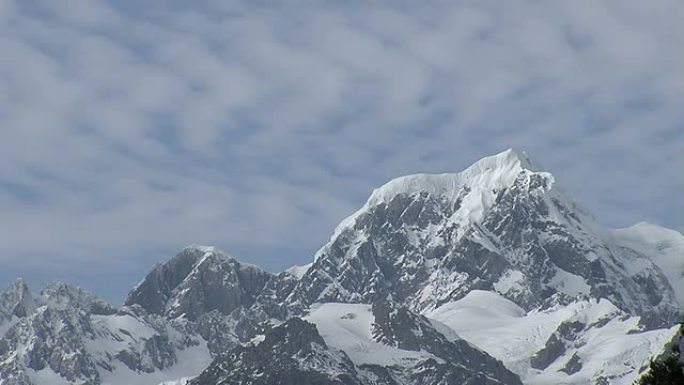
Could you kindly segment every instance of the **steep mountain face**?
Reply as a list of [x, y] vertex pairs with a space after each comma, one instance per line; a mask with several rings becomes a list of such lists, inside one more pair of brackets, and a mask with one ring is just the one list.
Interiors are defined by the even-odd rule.
[[36, 295], [19, 279], [0, 295], [0, 385], [85, 385], [352, 384], [357, 385], [460, 384], [483, 385], [506, 384], [632, 384], [649, 361], [676, 333], [684, 280], [684, 235], [644, 223], [621, 231], [602, 229], [558, 188], [552, 175], [536, 166], [524, 155], [511, 150], [483, 159], [459, 174], [417, 175], [398, 178], [375, 190], [363, 207], [340, 224], [309, 265], [290, 269], [275, 275], [239, 261], [212, 247], [190, 246], [166, 262], [158, 265], [129, 293], [122, 307], [114, 307], [92, 294], [68, 284], [50, 284]]
[[[33, 295], [26, 286], [21, 291], [31, 299], [32, 309], [23, 316], [15, 319], [7, 326], [0, 340], [0, 384], [7, 385], [58, 384], [86, 384], [93, 385], [115, 383], [109, 379], [128, 373], [151, 373], [167, 369], [178, 364], [178, 355], [183, 351], [190, 351], [206, 357], [200, 365], [206, 365], [210, 360], [206, 345], [198, 335], [186, 332], [181, 324], [175, 325], [156, 315], [149, 314], [138, 306], [114, 308], [94, 295], [76, 287], [65, 284], [53, 284], [48, 286], [38, 295]], [[9, 296], [16, 292], [17, 285], [13, 285], [4, 295]]]
[[91, 383], [99, 382], [99, 374], [91, 357], [86, 354], [82, 337], [87, 336], [94, 337], [95, 329], [90, 321], [89, 314], [113, 314], [117, 311], [108, 304], [90, 293], [69, 285], [60, 283], [48, 285], [38, 296], [34, 295], [22, 280], [18, 280], [0, 296], [2, 307], [9, 316], [1, 327], [3, 332], [0, 341], [0, 370], [8, 383], [25, 384], [30, 376], [24, 370], [40, 371], [47, 368], [69, 381]]
[[189, 247], [167, 262], [157, 266], [130, 292], [125, 301], [125, 305], [139, 305], [151, 313], [162, 315], [168, 318], [183, 317], [194, 321], [201, 315], [214, 310], [226, 315], [240, 307], [249, 307], [272, 275], [255, 266], [242, 263], [210, 247]]
[[286, 300], [293, 315], [316, 302], [368, 302], [379, 296], [406, 303], [416, 312], [426, 312], [463, 297], [472, 290], [496, 291], [527, 310], [584, 297], [606, 298], [628, 313], [642, 316], [642, 321], [649, 327], [669, 325], [675, 320], [679, 309], [668, 280], [650, 259], [637, 250], [618, 247], [593, 220], [559, 190], [552, 175], [537, 169], [526, 156], [511, 150], [483, 159], [460, 174], [416, 175], [399, 178], [375, 190], [363, 208], [348, 218], [337, 228], [330, 241], [317, 254], [314, 262]]
[[272, 275], [253, 266], [239, 262], [212, 248], [192, 245], [164, 264], [158, 266], [129, 294], [126, 305], [117, 309], [91, 293], [70, 285], [61, 283], [50, 284], [37, 295], [33, 294], [22, 280], [17, 281], [0, 296], [0, 385], [81, 384], [154, 384], [184, 376], [196, 375], [208, 365], [213, 357], [225, 352], [263, 332], [263, 317], [246, 309]]
[[35, 307], [35, 299], [25, 282], [21, 279], [18, 279], [4, 292], [0, 296], [0, 328], [5, 323], [17, 318], [24, 317], [31, 313]]
[[[406, 379], [408, 383], [423, 383], [427, 382], [438, 383], [444, 378], [449, 378], [449, 383], [486, 383], [521, 384], [520, 379], [497, 360], [486, 353], [477, 349], [453, 333], [453, 331], [438, 324], [421, 315], [412, 312], [406, 308], [386, 301], [378, 301], [372, 304], [372, 312], [374, 319], [372, 327], [372, 335], [374, 340], [389, 346], [404, 350], [419, 352], [427, 352], [444, 361], [443, 363], [437, 362], [431, 365], [440, 366], [440, 375], [429, 380], [424, 377], [418, 379], [412, 374]], [[452, 338], [447, 338], [444, 332]]]
[[315, 326], [298, 318], [293, 318], [266, 334], [264, 341], [255, 346], [238, 347], [216, 361], [206, 370], [195, 379], [189, 382], [190, 385], [218, 385], [241, 384], [268, 385], [274, 384], [293, 385], [361, 385], [358, 373], [353, 364], [343, 352], [330, 350], [318, 333]]

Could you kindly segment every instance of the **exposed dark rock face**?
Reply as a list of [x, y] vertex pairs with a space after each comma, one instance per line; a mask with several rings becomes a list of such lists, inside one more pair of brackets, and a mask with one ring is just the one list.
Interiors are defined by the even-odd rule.
[[94, 294], [75, 286], [69, 284], [57, 282], [48, 285], [42, 290], [40, 294], [44, 302], [48, 304], [52, 307], [60, 307], [64, 308], [71, 307], [84, 311], [85, 313], [97, 315], [111, 315], [116, 313], [117, 309]]
[[578, 356], [576, 352], [568, 361], [564, 367], [560, 370], [562, 371], [570, 375], [571, 375], [578, 372], [582, 369], [583, 365], [581, 360], [579, 356]]
[[[510, 385], [522, 384], [517, 376], [504, 367], [503, 364], [486, 353], [474, 348], [461, 338], [450, 342], [444, 335], [437, 331], [433, 325], [426, 317], [416, 314], [405, 308], [386, 301], [376, 301], [373, 305], [372, 310], [375, 320], [373, 327], [373, 338], [378, 342], [404, 350], [428, 352], [445, 361], [440, 363], [435, 360], [428, 360], [408, 371], [410, 383], [458, 384], [462, 383], [477, 384], [501, 383]], [[417, 377], [415, 373], [423, 373]]]
[[195, 379], [189, 385], [230, 385], [234, 384], [253, 385], [363, 385], [359, 380], [359, 375], [351, 361], [343, 352], [331, 352], [318, 333], [315, 326], [298, 318], [293, 318], [275, 328], [265, 336], [265, 340], [256, 346], [239, 346], [218, 359], [206, 370]]
[[[565, 353], [567, 348], [575, 342], [579, 333], [587, 326], [577, 321], [572, 322], [566, 322], [562, 323], [546, 342], [545, 347], [535, 354], [531, 360], [531, 366], [536, 369], [543, 370]], [[572, 367], [577, 367], [574, 361]], [[577, 357], [577, 363], [579, 363], [579, 357]], [[578, 369], [581, 368], [581, 363]]]
[[[198, 345], [200, 341], [189, 332], [183, 336], [183, 329], [156, 315], [149, 314], [140, 306], [123, 307], [117, 310], [95, 295], [77, 287], [61, 283], [47, 285], [38, 296], [31, 294], [27, 287], [19, 291], [26, 298], [31, 298], [33, 309], [27, 316], [12, 319], [0, 340], [0, 385], [34, 385], [26, 371], [48, 371], [70, 383], [88, 385], [100, 385], [102, 372], [110, 372], [118, 366], [124, 366], [135, 372], [147, 373], [171, 367], [177, 363], [176, 350]], [[7, 298], [17, 292], [15, 285], [2, 295]], [[114, 350], [100, 350], [110, 345], [119, 347]]]
[[189, 322], [192, 331], [199, 334], [207, 343], [207, 347], [213, 356], [218, 356], [240, 344], [247, 343], [257, 335], [263, 334], [271, 327], [265, 315], [259, 312], [246, 310], [243, 308], [238, 308], [228, 315], [224, 315], [216, 310], [214, 310], [201, 316], [197, 322]]
[[[99, 383], [99, 375], [95, 363], [86, 352], [83, 336], [94, 336], [93, 327], [86, 313], [68, 305], [61, 308], [42, 306], [12, 325], [0, 340], [0, 373], [12, 373], [16, 377], [12, 380], [18, 385], [29, 385], [28, 376], [18, 374], [26, 367], [38, 371], [49, 368], [68, 381], [94, 385]], [[16, 356], [18, 351], [22, 353], [21, 357]]]
[[156, 266], [139, 285], [131, 291], [125, 301], [125, 305], [138, 304], [151, 313], [163, 315], [169, 318], [184, 317], [190, 320], [195, 320], [205, 313], [215, 310], [226, 315], [239, 307], [249, 307], [273, 275], [251, 265], [244, 264], [212, 248], [189, 247], [164, 264]]
[[0, 325], [4, 322], [9, 320], [14, 317], [27, 317], [34, 309], [36, 300], [23, 279], [18, 279], [0, 295]]
[[363, 208], [340, 225], [328, 244], [319, 251], [312, 266], [286, 297], [289, 315], [297, 315], [314, 302], [371, 302], [377, 296], [408, 304], [412, 310], [422, 312], [461, 298], [474, 289], [497, 291], [527, 310], [552, 305], [563, 298], [568, 302], [578, 298], [606, 298], [628, 313], [641, 316], [645, 326], [654, 327], [674, 324], [679, 310], [673, 292], [666, 278], [650, 259], [636, 251], [616, 246], [599, 231], [592, 218], [556, 188], [554, 179], [549, 173], [537, 171], [519, 154], [510, 152], [483, 159], [461, 174], [417, 175], [397, 179], [376, 190]]
[[556, 334], [552, 334], [546, 342], [545, 347], [535, 354], [531, 359], [531, 367], [536, 369], [543, 370], [545, 369], [559, 357], [565, 353], [566, 349], [564, 343], [558, 338]]
[[[292, 294], [295, 287], [300, 280], [289, 273], [283, 272], [268, 281], [261, 292], [257, 297], [253, 308], [257, 309], [274, 318], [284, 320], [288, 318], [290, 314], [287, 299]], [[305, 310], [301, 307], [297, 313], [300, 314]]]

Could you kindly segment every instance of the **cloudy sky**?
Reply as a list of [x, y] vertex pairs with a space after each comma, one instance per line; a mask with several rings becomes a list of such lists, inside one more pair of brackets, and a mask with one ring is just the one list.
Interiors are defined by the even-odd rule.
[[361, 206], [373, 188], [394, 177], [415, 172], [457, 172], [482, 156], [513, 147], [522, 150], [555, 174], [560, 183], [605, 226], [622, 227], [644, 220], [679, 229], [684, 227], [683, 123], [684, 87], [684, 10], [682, 1], [419, 1], [112, 1], [0, 0], [0, 286], [22, 275], [35, 287], [52, 280], [67, 280], [96, 291], [115, 302], [157, 262], [168, 258], [188, 243], [211, 244], [272, 271], [308, 262], [342, 218]]

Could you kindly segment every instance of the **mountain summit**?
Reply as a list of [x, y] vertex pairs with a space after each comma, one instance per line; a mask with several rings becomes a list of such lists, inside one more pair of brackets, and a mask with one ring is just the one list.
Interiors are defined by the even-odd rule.
[[0, 295], [0, 385], [38, 385], [71, 384], [87, 385], [352, 384], [358, 385], [443, 384], [631, 384], [651, 356], [658, 354], [675, 333], [684, 284], [681, 278], [684, 236], [646, 223], [622, 230], [603, 229], [559, 187], [554, 177], [522, 152], [509, 150], [481, 159], [460, 173], [411, 175], [397, 178], [374, 190], [365, 205], [338, 225], [328, 242], [314, 256], [311, 264], [272, 274], [212, 247], [192, 245], [155, 267], [129, 293], [122, 307], [116, 308], [80, 288], [60, 283], [47, 286], [36, 296], [21, 279]]
[[249, 307], [272, 275], [253, 265], [243, 263], [212, 247], [192, 245], [186, 248], [170, 260], [155, 267], [128, 295], [124, 305], [139, 305], [151, 313], [163, 315], [171, 318], [184, 317], [195, 321], [202, 314], [215, 310], [227, 315], [238, 307]]
[[541, 170], [523, 153], [508, 149], [500, 154], [484, 158], [462, 172], [454, 174], [419, 174], [397, 178], [376, 189], [363, 207], [339, 224], [330, 241], [316, 255], [315, 260], [287, 300], [295, 312], [317, 302], [367, 302], [378, 296], [404, 302], [417, 312], [431, 311], [445, 303], [461, 299], [472, 290], [495, 291], [527, 310], [551, 306], [581, 298], [607, 298], [625, 312], [641, 316], [645, 326], [652, 327], [673, 324], [678, 312], [678, 304], [666, 277], [646, 255], [618, 245], [556, 185], [554, 176]]
[[[379, 188], [375, 189], [364, 207], [373, 206], [383, 202], [388, 203], [394, 197], [400, 194], [413, 195], [420, 193], [438, 196], [457, 198], [456, 193], [466, 186], [475, 186], [481, 190], [503, 188], [511, 185], [521, 172], [537, 173], [538, 170], [524, 152], [520, 152], [510, 149], [501, 153], [481, 159], [460, 173], [430, 174], [417, 174], [400, 177], [392, 180]], [[547, 178], [550, 174], [543, 173]]]

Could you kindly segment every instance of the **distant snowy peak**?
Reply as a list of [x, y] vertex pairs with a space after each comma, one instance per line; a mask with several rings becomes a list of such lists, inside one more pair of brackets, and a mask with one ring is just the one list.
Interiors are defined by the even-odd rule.
[[40, 295], [43, 302], [57, 308], [73, 308], [81, 310], [91, 314], [95, 314], [104, 315], [113, 314], [117, 311], [113, 306], [93, 293], [71, 284], [60, 282], [56, 282], [48, 285], [41, 291]]
[[612, 230], [611, 233], [616, 243], [622, 246], [635, 250], [648, 256], [653, 260], [668, 278], [674, 290], [679, 304], [684, 306], [684, 235], [680, 232], [645, 222], [641, 222], [637, 224], [627, 228]]
[[35, 295], [21, 279], [0, 294], [0, 385], [117, 384], [205, 384], [300, 385], [306, 383], [372, 385], [427, 384], [520, 385], [518, 374], [528, 384], [632, 384], [640, 367], [672, 337], [684, 296], [684, 235], [646, 223], [619, 230], [602, 229], [559, 188], [554, 178], [521, 152], [509, 150], [480, 160], [460, 173], [433, 175], [421, 174], [398, 178], [375, 190], [362, 208], [340, 224], [309, 265], [291, 267], [276, 276], [211, 247], [192, 245], [155, 267], [129, 293], [123, 306], [117, 309], [82, 288], [54, 282]]
[[267, 282], [271, 279], [272, 275], [253, 265], [241, 262], [212, 247], [196, 246], [189, 246], [170, 260], [155, 267], [128, 295], [124, 305], [140, 305], [150, 313], [163, 315], [170, 318], [184, 317], [193, 320], [206, 313], [215, 310], [227, 314], [241, 306], [249, 307]]

